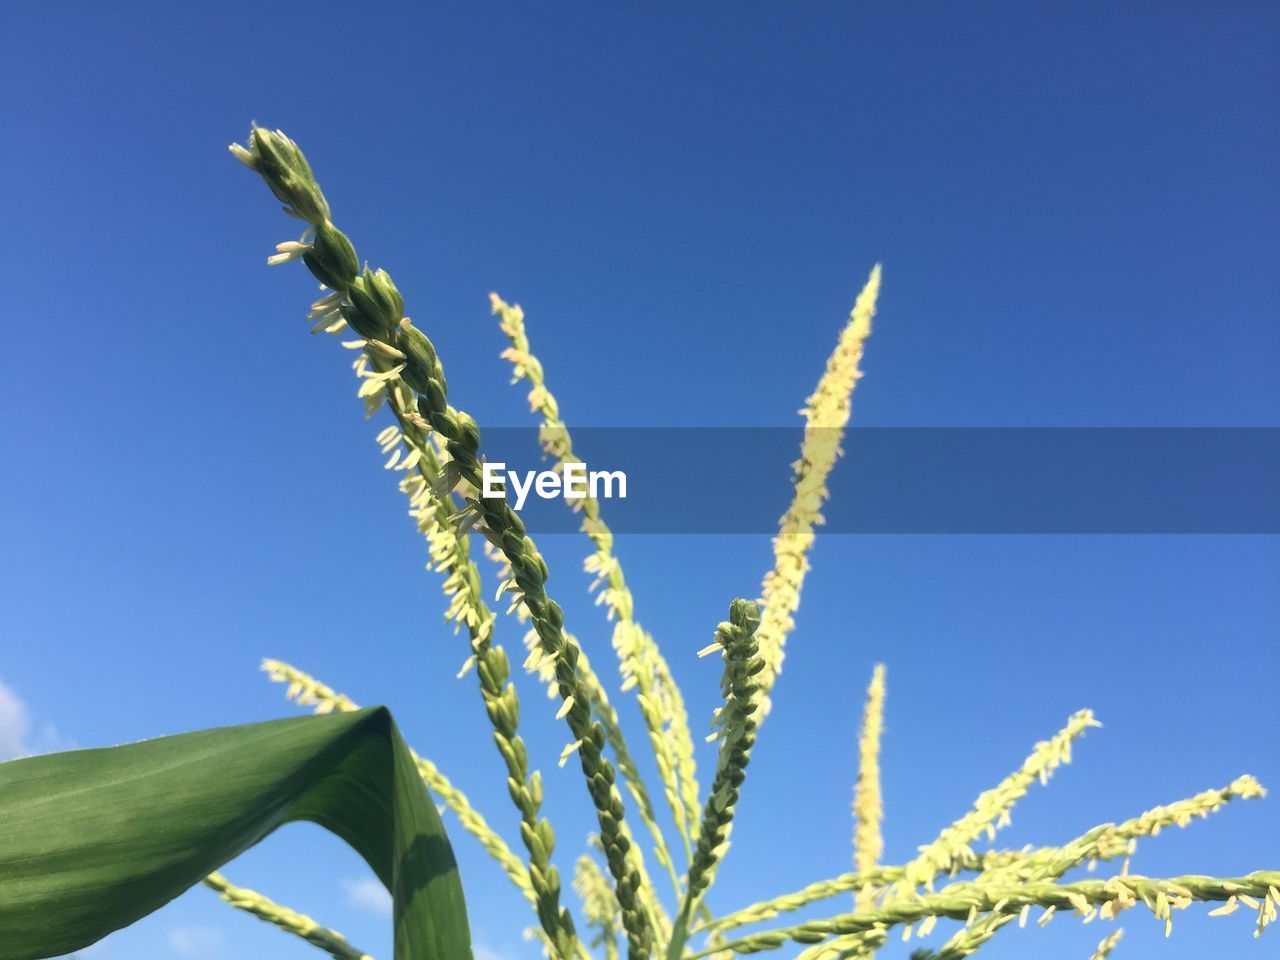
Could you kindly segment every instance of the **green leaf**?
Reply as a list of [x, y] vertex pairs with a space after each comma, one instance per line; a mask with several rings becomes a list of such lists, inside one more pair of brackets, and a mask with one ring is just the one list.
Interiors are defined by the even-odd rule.
[[393, 895], [395, 960], [469, 960], [471, 955], [467, 920], [458, 870], [438, 812], [422, 784], [409, 751], [385, 707], [337, 715], [291, 719], [201, 731], [111, 748], [63, 753], [0, 763], [0, 960], [36, 960], [80, 949], [152, 912], [287, 822], [310, 820], [337, 834], [361, 855]]

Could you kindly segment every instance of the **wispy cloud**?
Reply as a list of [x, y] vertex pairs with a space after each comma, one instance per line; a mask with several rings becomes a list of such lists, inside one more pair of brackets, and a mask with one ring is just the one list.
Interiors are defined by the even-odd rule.
[[379, 881], [371, 877], [358, 880], [344, 879], [342, 884], [348, 903], [363, 910], [386, 915], [391, 915], [393, 905], [391, 895]]
[[175, 953], [183, 957], [197, 957], [210, 954], [218, 947], [222, 939], [221, 931], [215, 928], [200, 926], [185, 926], [172, 928], [169, 933], [169, 944]]
[[36, 729], [29, 708], [12, 688], [0, 681], [0, 761], [58, 750], [73, 749], [74, 744], [64, 740], [53, 726], [45, 724]]
[[473, 960], [505, 960], [502, 954], [482, 943], [477, 943], [473, 945]]
[[23, 756], [31, 752], [28, 745], [28, 737], [30, 729], [30, 717], [26, 706], [13, 690], [0, 682], [0, 761]]

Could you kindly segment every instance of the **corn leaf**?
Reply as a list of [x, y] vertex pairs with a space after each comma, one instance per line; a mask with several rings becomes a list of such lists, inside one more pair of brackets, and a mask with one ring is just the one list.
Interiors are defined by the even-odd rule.
[[0, 960], [36, 960], [80, 949], [152, 912], [287, 822], [310, 820], [337, 834], [361, 855], [393, 895], [395, 960], [470, 960], [469, 933], [458, 870], [438, 812], [422, 784], [410, 754], [385, 707], [339, 715], [298, 718], [194, 732], [122, 746], [28, 758], [0, 764]]

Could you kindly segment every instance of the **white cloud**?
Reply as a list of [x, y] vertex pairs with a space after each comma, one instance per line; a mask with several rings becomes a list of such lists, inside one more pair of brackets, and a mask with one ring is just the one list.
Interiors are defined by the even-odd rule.
[[12, 689], [0, 682], [0, 761], [11, 759], [31, 753], [27, 741], [30, 729], [30, 718], [26, 706]]
[[386, 915], [391, 915], [393, 904], [391, 895], [377, 879], [370, 877], [358, 880], [344, 879], [342, 884], [348, 903], [363, 910]]
[[475, 943], [473, 946], [473, 960], [504, 960], [502, 954], [482, 943]]
[[208, 954], [217, 948], [222, 939], [221, 932], [215, 928], [199, 926], [173, 927], [169, 933], [169, 943], [174, 952], [183, 957], [197, 957]]

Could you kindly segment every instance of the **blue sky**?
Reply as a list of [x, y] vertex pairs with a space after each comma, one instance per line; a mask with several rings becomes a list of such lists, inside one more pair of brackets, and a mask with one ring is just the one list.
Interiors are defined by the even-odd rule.
[[[853, 417], [875, 426], [1280, 426], [1280, 278], [1275, 269], [1280, 226], [1280, 15], [1260, 4], [860, 4], [651, 6], [553, 5], [90, 4], [12, 2], [0, 14], [0, 107], [9, 136], [0, 164], [7, 307], [0, 486], [0, 747], [10, 752], [111, 743], [292, 712], [255, 668], [263, 655], [290, 660], [365, 703], [389, 703], [416, 747], [434, 758], [516, 844], [515, 821], [472, 683], [454, 680], [466, 646], [441, 625], [440, 591], [359, 411], [344, 351], [306, 335], [304, 271], [262, 265], [292, 224], [224, 147], [254, 120], [284, 128], [304, 146], [360, 254], [390, 270], [447, 364], [454, 401], [488, 425], [526, 424], [523, 390], [510, 387], [487, 292], [520, 301], [567, 421], [587, 425], [787, 425], [813, 385], [868, 268], [883, 261], [886, 281]], [[1280, 548], [1275, 537], [829, 536], [818, 541], [801, 616], [711, 905], [724, 911], [848, 869], [856, 717], [873, 663], [888, 663], [891, 689], [884, 757], [888, 861], [902, 862], [1083, 705], [1103, 719], [1059, 777], [1021, 802], [1001, 843], [1054, 842], [1250, 772], [1278, 789]], [[715, 704], [717, 667], [694, 657], [734, 595], [753, 595], [770, 557], [767, 537], [630, 537], [617, 545], [643, 621], [663, 643], [700, 726]], [[386, 960], [389, 929], [357, 858], [316, 828], [293, 826], [229, 866], [228, 875], [315, 916]], [[302, 958], [313, 951], [195, 891], [88, 954], [96, 958]], [[1135, 871], [1229, 873], [1280, 866], [1280, 800], [1273, 797], [1143, 845]], [[501, 873], [453, 826], [481, 960], [535, 957], [519, 933], [533, 919]], [[593, 824], [576, 772], [554, 766], [565, 734], [531, 682], [521, 723], [546, 785], [564, 872]], [[1212, 921], [1191, 910], [1165, 942], [1154, 920], [1132, 915], [1122, 958], [1267, 955], [1242, 917]], [[601, 667], [608, 665], [607, 627], [586, 596], [580, 537], [543, 541], [570, 624]], [[1003, 933], [987, 956], [1085, 957], [1103, 931], [1062, 917], [1047, 930]]]

